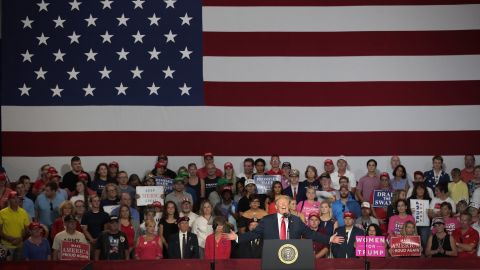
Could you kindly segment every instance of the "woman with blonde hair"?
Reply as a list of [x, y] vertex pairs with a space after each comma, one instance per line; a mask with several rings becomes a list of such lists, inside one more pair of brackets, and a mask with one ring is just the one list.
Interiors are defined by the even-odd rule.
[[[74, 206], [72, 202], [68, 200], [66, 200], [60, 204], [58, 211], [59, 211], [59, 216], [54, 222], [51, 227], [50, 232], [50, 237], [52, 241], [58, 233], [64, 230], [65, 230], [64, 219], [65, 216], [70, 215], [75, 215], [75, 210]], [[77, 220], [76, 223], [76, 230], [82, 233], [82, 229], [80, 224]]]
[[323, 201], [320, 205], [320, 223], [318, 229], [321, 232], [329, 236], [333, 235], [333, 233], [338, 227], [338, 223], [333, 217], [332, 209], [330, 203], [326, 201]]
[[120, 200], [120, 196], [121, 194], [120, 189], [117, 185], [112, 183], [109, 183], [105, 185], [105, 187], [102, 192], [101, 199], [101, 203], [100, 207], [102, 208], [105, 206], [119, 205], [118, 204]]
[[199, 216], [195, 220], [192, 225], [192, 233], [196, 234], [198, 239], [199, 251], [200, 258], [203, 259], [205, 252], [205, 243], [207, 236], [211, 234], [213, 230], [212, 226], [214, 218], [213, 211], [213, 207], [209, 201], [205, 200], [200, 204]]
[[135, 258], [138, 260], [152, 260], [159, 259], [163, 258], [162, 241], [160, 237], [156, 232], [156, 222], [150, 219], [149, 219], [144, 222], [145, 228], [145, 235], [140, 236], [137, 243], [135, 250]]

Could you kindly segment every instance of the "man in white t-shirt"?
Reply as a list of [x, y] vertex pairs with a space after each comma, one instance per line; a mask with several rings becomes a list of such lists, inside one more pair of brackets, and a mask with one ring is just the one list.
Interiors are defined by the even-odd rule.
[[342, 176], [346, 176], [349, 180], [349, 191], [353, 193], [355, 193], [356, 185], [356, 181], [355, 177], [353, 173], [347, 169], [348, 164], [345, 156], [340, 156], [337, 161], [337, 171], [330, 174], [330, 176], [332, 183], [332, 187], [337, 190], [341, 189], [340, 188], [339, 179]]
[[68, 242], [81, 243], [88, 244], [88, 243], [83, 233], [76, 230], [76, 218], [72, 215], [68, 215], [64, 217], [65, 230], [57, 234], [54, 239], [52, 247], [53, 251], [53, 260], [60, 260], [61, 256], [60, 251], [61, 253], [61, 246], [62, 242]]

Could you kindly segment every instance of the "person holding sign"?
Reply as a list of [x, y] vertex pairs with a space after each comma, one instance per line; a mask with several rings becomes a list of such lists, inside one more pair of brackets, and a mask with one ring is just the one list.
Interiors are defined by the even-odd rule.
[[421, 182], [414, 182], [413, 190], [412, 195], [409, 199], [410, 203], [410, 206], [412, 210], [412, 214], [415, 218], [418, 232], [421, 237], [422, 242], [422, 246], [426, 246], [428, 238], [431, 232], [430, 225], [430, 220], [428, 216], [428, 212], [429, 206], [431, 199], [427, 190], [425, 183]]
[[439, 217], [433, 220], [432, 225], [436, 228], [436, 233], [429, 236], [426, 247], [425, 254], [428, 257], [440, 257], [457, 256], [457, 250], [455, 241], [453, 237], [446, 232], [445, 228], [445, 224], [443, 218]]
[[[381, 207], [374, 207], [373, 209], [373, 213], [374, 217], [376, 217], [379, 222], [379, 225], [383, 233], [387, 234], [386, 233], [388, 229], [388, 219], [387, 214], [388, 210], [388, 206], [385, 206]], [[390, 194], [392, 190], [390, 185], [390, 181], [388, 173], [384, 172], [383, 171], [380, 175], [380, 186], [379, 190], [386, 192]], [[372, 205], [374, 201], [374, 192], [372, 192], [370, 197], [369, 200]]]
[[62, 242], [67, 242], [80, 243], [89, 244], [86, 239], [83, 233], [76, 230], [77, 225], [77, 221], [73, 215], [66, 215], [63, 220], [65, 226], [65, 230], [56, 234], [55, 238], [54, 238], [52, 247], [53, 251], [53, 260], [60, 260], [61, 256], [61, 248]]
[[411, 214], [410, 215], [410, 210], [408, 207], [407, 201], [404, 199], [399, 199], [396, 204], [396, 206], [397, 214], [391, 217], [389, 221], [388, 228], [388, 233], [389, 237], [393, 236], [400, 235], [402, 227], [406, 222], [410, 221], [414, 224], [415, 224], [415, 220]]

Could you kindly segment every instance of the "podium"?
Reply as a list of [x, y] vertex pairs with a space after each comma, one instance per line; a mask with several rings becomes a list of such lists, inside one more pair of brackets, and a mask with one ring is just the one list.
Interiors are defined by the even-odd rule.
[[293, 239], [289, 240], [264, 240], [261, 269], [264, 270], [311, 270], [315, 269], [313, 247], [311, 239]]

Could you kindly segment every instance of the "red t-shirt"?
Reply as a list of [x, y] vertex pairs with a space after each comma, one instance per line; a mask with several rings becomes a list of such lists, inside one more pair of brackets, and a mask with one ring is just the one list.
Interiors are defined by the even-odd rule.
[[270, 170], [266, 172], [266, 174], [271, 175], [283, 175], [283, 172], [280, 168], [276, 173], [274, 170], [270, 169]]
[[132, 224], [131, 224], [127, 226], [123, 226], [125, 225], [121, 224], [121, 231], [125, 233], [126, 234], [129, 247], [134, 247], [135, 242], [134, 237], [135, 239], [135, 234], [134, 229]]
[[[203, 167], [197, 170], [197, 176], [202, 179], [205, 179], [207, 176], [208, 175], [206, 167]], [[222, 177], [223, 175], [222, 171], [220, 169], [216, 168], [216, 176], [218, 177]]]
[[452, 235], [457, 243], [466, 244], [473, 244], [474, 247], [472, 251], [468, 252], [464, 251], [460, 252], [458, 252], [458, 257], [463, 258], [476, 258], [477, 256], [476, 252], [479, 241], [479, 233], [474, 229], [470, 226], [465, 234], [462, 234], [462, 229], [460, 228], [456, 229], [453, 233]]
[[11, 191], [12, 191], [9, 187], [5, 188], [3, 194], [0, 194], [0, 210], [8, 206], [8, 196]]
[[468, 184], [473, 178], [474, 180], [474, 170], [473, 170], [470, 172], [466, 171], [466, 169], [462, 169], [464, 170], [461, 170], [461, 176], [460, 176], [463, 182], [467, 183]]

